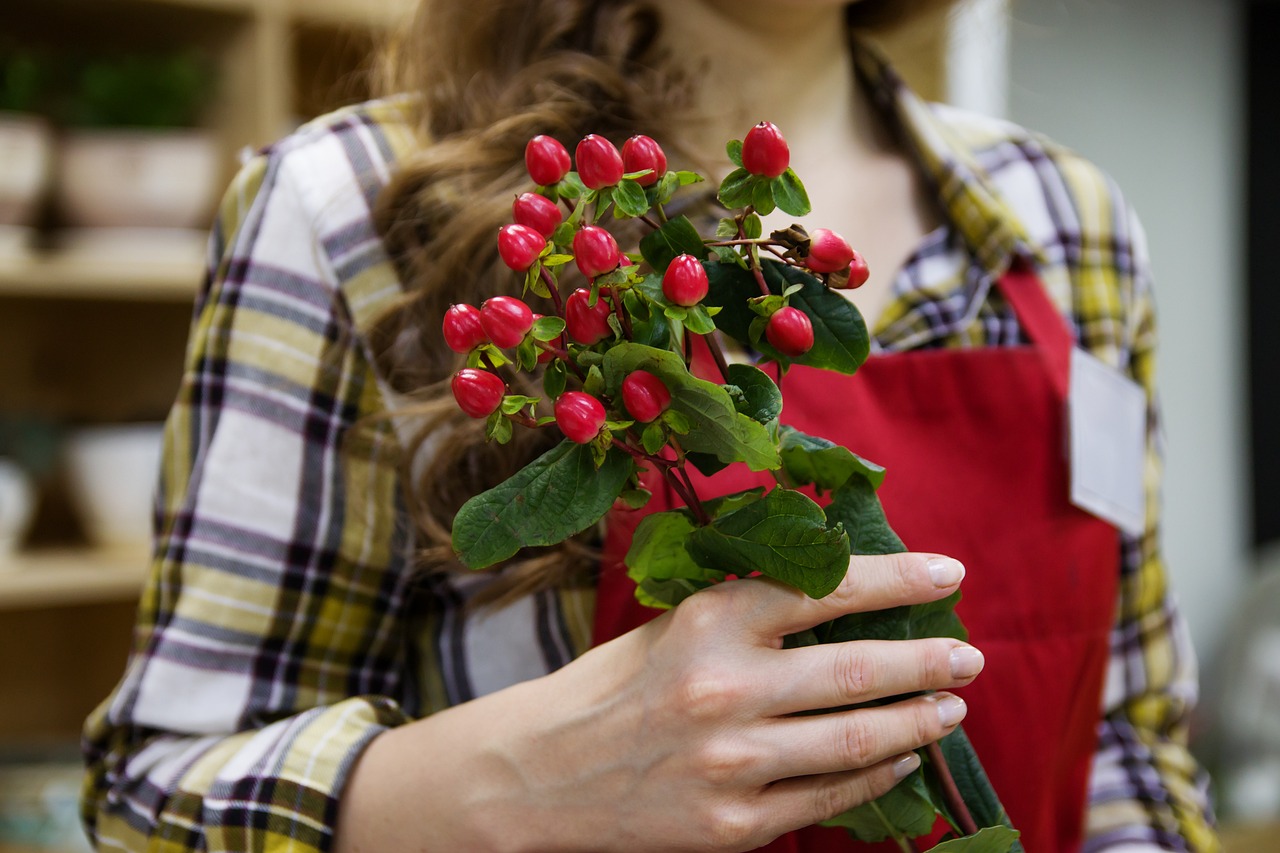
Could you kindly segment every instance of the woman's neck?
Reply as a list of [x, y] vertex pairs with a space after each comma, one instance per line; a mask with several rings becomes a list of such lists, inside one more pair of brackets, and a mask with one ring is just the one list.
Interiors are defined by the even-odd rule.
[[877, 124], [856, 84], [842, 2], [796, 4], [789, 8], [775, 0], [654, 0], [662, 16], [662, 45], [682, 68], [697, 77], [689, 123], [683, 135], [690, 154], [702, 167], [722, 174], [730, 168], [723, 148], [727, 140], [741, 137], [756, 123], [765, 119], [779, 126], [788, 140], [796, 163], [821, 163], [836, 151], [846, 160], [854, 152], [873, 154], [882, 144]]

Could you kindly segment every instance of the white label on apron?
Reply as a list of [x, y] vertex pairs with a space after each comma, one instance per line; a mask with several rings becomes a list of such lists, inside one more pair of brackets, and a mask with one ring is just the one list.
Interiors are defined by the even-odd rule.
[[1144, 476], [1147, 422], [1147, 399], [1142, 387], [1100, 360], [1077, 347], [1072, 349], [1069, 398], [1071, 497], [1073, 504], [1109, 522], [1130, 535], [1141, 535], [1145, 525], [1145, 491]]

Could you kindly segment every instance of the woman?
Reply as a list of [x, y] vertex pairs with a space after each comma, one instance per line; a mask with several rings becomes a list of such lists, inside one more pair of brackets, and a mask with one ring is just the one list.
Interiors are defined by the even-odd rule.
[[[758, 580], [722, 585], [641, 626], [611, 597], [594, 620], [596, 553], [578, 543], [522, 557], [498, 575], [468, 575], [449, 564], [448, 523], [457, 505], [538, 454], [548, 430], [495, 449], [455, 413], [443, 381], [458, 366], [437, 335], [443, 309], [519, 285], [494, 262], [493, 235], [527, 181], [520, 156], [530, 136], [654, 135], [683, 163], [723, 173], [722, 145], [764, 117], [783, 127], [814, 202], [811, 220], [851, 236], [875, 272], [856, 298], [885, 351], [1009, 346], [1025, 340], [1000, 278], [1027, 257], [1082, 343], [1150, 386], [1153, 332], [1148, 275], [1136, 221], [1105, 178], [1070, 154], [1004, 124], [925, 109], [872, 53], [848, 39], [848, 27], [921, 13], [937, 3], [746, 0], [595, 0], [434, 0], [394, 56], [397, 90], [419, 93], [339, 112], [304, 128], [248, 165], [227, 195], [214, 235], [212, 280], [200, 300], [185, 380], [170, 420], [156, 557], [135, 652], [119, 689], [88, 721], [86, 823], [101, 848], [389, 850], [750, 850], [883, 793], [919, 763], [911, 751], [948, 733], [967, 713], [951, 689], [971, 684], [984, 664], [976, 647], [950, 640], [856, 643], [782, 652], [781, 636], [848, 612], [933, 600], [955, 592], [965, 568], [938, 553], [853, 558], [842, 588], [818, 602]], [[1183, 737], [1193, 669], [1182, 626], [1167, 599], [1152, 519], [1144, 536], [1122, 540], [1118, 616], [1094, 602], [1092, 616], [1113, 639], [1104, 675], [1083, 684], [1087, 746], [1069, 745], [1080, 790], [1048, 818], [1072, 825], [1037, 849], [1216, 850]], [[927, 690], [939, 693], [843, 714], [794, 716], [796, 712]], [[811, 834], [784, 837], [774, 849], [845, 850], [849, 843]], [[1074, 689], [1076, 674], [1043, 669], [1034, 683]]]

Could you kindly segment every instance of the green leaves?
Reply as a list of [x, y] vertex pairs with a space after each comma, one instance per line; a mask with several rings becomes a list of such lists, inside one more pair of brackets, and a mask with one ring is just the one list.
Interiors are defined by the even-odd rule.
[[590, 447], [565, 441], [529, 464], [505, 482], [468, 500], [454, 517], [453, 548], [462, 562], [473, 570], [490, 566], [509, 558], [523, 547], [556, 544], [594, 524], [607, 512], [630, 477], [634, 467], [631, 457], [619, 450], [610, 450], [598, 471], [593, 462]]
[[756, 571], [800, 589], [813, 598], [821, 598], [837, 587], [847, 571], [849, 550], [846, 536], [839, 526], [829, 529], [822, 509], [806, 496], [793, 490], [776, 488], [761, 499], [714, 520], [710, 526], [697, 529], [688, 539], [688, 550], [701, 566], [717, 566], [740, 575]]
[[1005, 833], [991, 832], [988, 837], [994, 839], [991, 843], [1002, 843], [1000, 839], [1009, 838], [1008, 833], [1012, 832], [1012, 842], [1007, 846], [983, 846], [946, 848], [967, 853], [1001, 853], [1008, 851], [1023, 853], [1023, 848], [1012, 829], [1012, 824], [985, 772], [971, 743], [962, 729], [958, 728], [940, 741], [941, 750], [958, 790], [976, 823], [980, 826], [1004, 829]]
[[1018, 840], [1020, 833], [1010, 827], [1002, 826], [989, 826], [981, 829], [973, 835], [945, 841], [931, 849], [930, 853], [1022, 853], [1023, 848]]
[[665, 608], [673, 606], [693, 592], [724, 576], [724, 572], [705, 568], [696, 562], [685, 547], [686, 541], [696, 528], [693, 521], [687, 512], [672, 511], [648, 515], [642, 520], [634, 533], [631, 546], [625, 559], [629, 576], [638, 583], [637, 598], [647, 606]]
[[647, 263], [660, 275], [675, 257], [682, 254], [689, 254], [701, 260], [706, 257], [706, 250], [701, 236], [687, 217], [681, 216], [672, 219], [662, 225], [658, 230], [648, 233], [640, 242], [641, 253]]
[[755, 471], [776, 469], [780, 464], [777, 450], [767, 428], [737, 411], [727, 391], [719, 385], [696, 378], [689, 373], [681, 358], [673, 353], [633, 343], [622, 343], [608, 350], [604, 358], [603, 372], [610, 384], [607, 390], [611, 396], [617, 396], [623, 378], [639, 368], [660, 377], [672, 395], [670, 410], [686, 418], [691, 426], [688, 432], [680, 441], [686, 450], [710, 454], [724, 462], [744, 462]]
[[826, 821], [821, 825], [843, 827], [858, 840], [871, 843], [924, 835], [933, 828], [938, 814], [922, 773], [917, 770], [877, 800], [863, 804]]
[[789, 304], [807, 314], [814, 328], [814, 347], [800, 358], [790, 358], [773, 349], [760, 334], [751, 335], [751, 326], [756, 317], [747, 300], [761, 296], [759, 286], [751, 272], [735, 265], [722, 263], [708, 265], [710, 288], [705, 304], [723, 309], [716, 316], [717, 327], [744, 345], [756, 349], [769, 359], [785, 364], [801, 364], [852, 375], [870, 353], [870, 339], [863, 319], [852, 303], [830, 290], [804, 271], [773, 261], [763, 261], [762, 266], [765, 279], [772, 293], [780, 296], [788, 287], [799, 284], [801, 288], [789, 296]]
[[876, 489], [884, 479], [884, 468], [859, 456], [842, 446], [822, 438], [807, 435], [793, 428], [784, 426], [781, 430], [781, 454], [784, 468], [795, 485], [815, 484], [819, 489], [829, 491], [839, 488], [855, 474], [861, 475]]
[[767, 215], [776, 207], [793, 216], [802, 217], [811, 213], [811, 205], [805, 189], [797, 174], [790, 168], [776, 178], [754, 175], [741, 166], [741, 143], [730, 143], [727, 149], [729, 155], [739, 167], [730, 172], [723, 180], [718, 192], [718, 199], [726, 209], [734, 210], [753, 206], [759, 213]]

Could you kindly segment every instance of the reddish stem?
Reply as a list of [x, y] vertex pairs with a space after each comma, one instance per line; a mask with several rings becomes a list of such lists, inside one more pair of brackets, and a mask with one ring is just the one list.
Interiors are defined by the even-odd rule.
[[701, 336], [707, 345], [711, 353], [719, 371], [726, 384], [729, 382], [727, 360], [719, 341], [714, 332]]
[[557, 315], [563, 318], [564, 314], [564, 310], [560, 294], [558, 288], [558, 284], [545, 267], [539, 267], [540, 276], [548, 288], [556, 308]]
[[926, 746], [926, 752], [934, 768], [946, 802], [964, 835], [972, 835], [978, 832], [978, 827], [957, 787], [939, 744], [935, 742]]
[[638, 218], [653, 229], [658, 231], [662, 226], [656, 222], [646, 214], [643, 214]]
[[[710, 524], [711, 520], [686, 475], [684, 483], [675, 473], [676, 466], [669, 461], [640, 451], [614, 437], [612, 444], [626, 452], [638, 461], [656, 463], [666, 481], [692, 511], [702, 525]], [[681, 469], [680, 474], [685, 474]]]

